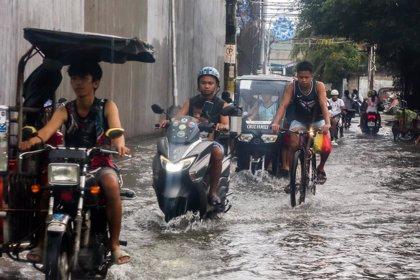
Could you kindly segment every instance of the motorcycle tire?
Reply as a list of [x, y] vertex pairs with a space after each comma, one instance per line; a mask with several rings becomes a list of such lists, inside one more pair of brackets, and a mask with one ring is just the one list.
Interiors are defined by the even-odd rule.
[[68, 251], [63, 241], [63, 235], [58, 233], [59, 234], [48, 234], [45, 259], [44, 270], [46, 280], [71, 280], [70, 257]]
[[177, 198], [172, 198], [168, 199], [165, 199], [164, 203], [164, 210], [163, 210], [165, 217], [165, 221], [168, 222], [174, 218], [185, 214], [187, 210], [187, 201], [182, 200]]

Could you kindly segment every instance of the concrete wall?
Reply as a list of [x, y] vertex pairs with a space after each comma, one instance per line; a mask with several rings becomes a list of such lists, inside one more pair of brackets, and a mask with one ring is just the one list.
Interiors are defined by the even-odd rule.
[[197, 82], [197, 73], [203, 66], [212, 66], [217, 68], [223, 77], [225, 32], [225, 0], [183, 0], [181, 1], [176, 1], [176, 24], [177, 30], [178, 80], [179, 100], [181, 105], [187, 97], [196, 94]]
[[[14, 0], [0, 0], [0, 99], [0, 104], [15, 105], [15, 99], [18, 59], [29, 49], [30, 45], [23, 39], [23, 27], [32, 27], [79, 32], [84, 30], [84, 1], [82, 0]], [[40, 57], [31, 61], [28, 65], [26, 73], [30, 73], [40, 62]]]
[[[349, 79], [347, 83], [347, 88], [350, 92], [354, 89], [358, 89], [359, 92], [362, 97], [366, 97], [369, 90], [368, 76], [359, 76], [361, 77]], [[386, 87], [393, 87], [393, 78], [390, 76], [385, 75], [380, 73], [379, 73], [375, 75], [374, 86], [374, 90], [379, 91], [379, 89]]]
[[[0, 64], [0, 104], [14, 104], [14, 97], [18, 59], [30, 45], [24, 41], [22, 28], [26, 26], [77, 32], [94, 32], [129, 37], [136, 37], [153, 45], [155, 49], [156, 63], [150, 64], [131, 62], [121, 65], [102, 64], [104, 75], [96, 95], [114, 100], [118, 105], [122, 122], [129, 136], [154, 133], [153, 125], [159, 118], [151, 112], [150, 105], [156, 102], [164, 107], [172, 106], [172, 86], [170, 19], [170, 0], [55, 0], [0, 0], [0, 45], [0, 61], [5, 62]], [[186, 98], [196, 94], [196, 74], [202, 66], [216, 66], [223, 76], [223, 59], [225, 36], [225, 0], [176, 0], [176, 21], [179, 103], [182, 104]], [[63, 81], [58, 92], [58, 96], [74, 98], [64, 67], [63, 72]], [[40, 61], [39, 59], [32, 62], [27, 71], [29, 74]]]

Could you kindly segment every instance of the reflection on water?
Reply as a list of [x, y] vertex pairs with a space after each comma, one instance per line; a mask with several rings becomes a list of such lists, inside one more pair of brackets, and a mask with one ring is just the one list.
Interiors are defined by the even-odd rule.
[[[265, 173], [255, 177], [247, 172], [233, 173], [231, 186], [233, 207], [229, 212], [212, 220], [200, 221], [197, 215], [190, 213], [166, 224], [158, 207], [151, 184], [151, 161], [155, 150], [154, 139], [134, 146], [137, 156], [121, 163], [124, 170], [126, 187], [134, 189], [137, 195], [136, 200], [126, 201], [122, 237], [129, 242], [127, 249], [131, 254], [133, 260], [131, 264], [111, 268], [108, 279], [213, 279], [217, 277], [224, 279], [376, 279], [417, 279], [420, 274], [420, 217], [419, 213], [420, 156], [412, 147], [393, 143], [388, 128], [382, 128], [378, 138], [367, 137], [351, 131], [339, 141], [340, 145], [334, 149], [326, 168], [328, 179], [327, 184], [318, 187], [316, 196], [310, 196], [305, 204], [292, 209], [287, 195], [282, 192], [287, 181], [276, 179]], [[20, 268], [20, 279], [33, 279], [29, 268]]]

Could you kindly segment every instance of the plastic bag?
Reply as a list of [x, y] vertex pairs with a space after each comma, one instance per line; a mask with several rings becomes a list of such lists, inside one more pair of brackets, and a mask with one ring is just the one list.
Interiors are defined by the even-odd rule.
[[332, 146], [330, 137], [328, 133], [324, 133], [326, 134], [322, 134], [322, 147], [321, 152], [324, 153], [330, 153], [332, 149]]
[[321, 133], [316, 133], [315, 138], [314, 136], [314, 141], [313, 148], [316, 154], [317, 153], [321, 153], [322, 149], [323, 139], [323, 134]]

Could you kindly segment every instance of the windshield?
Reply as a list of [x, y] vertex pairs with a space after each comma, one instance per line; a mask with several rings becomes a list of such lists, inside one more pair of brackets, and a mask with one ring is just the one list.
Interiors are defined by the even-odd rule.
[[243, 116], [248, 121], [258, 121], [271, 122], [273, 119], [276, 113], [284, 91], [286, 83], [285, 81], [267, 80], [241, 80], [239, 84], [239, 91], [240, 97], [239, 104], [243, 109]]
[[183, 116], [181, 117], [172, 118], [169, 126], [167, 132], [167, 136], [169, 143], [180, 144], [188, 144], [198, 140], [199, 136], [198, 119], [188, 116]]

